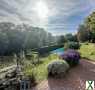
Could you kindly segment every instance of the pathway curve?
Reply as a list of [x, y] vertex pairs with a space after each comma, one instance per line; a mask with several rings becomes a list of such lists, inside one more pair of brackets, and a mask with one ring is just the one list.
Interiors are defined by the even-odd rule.
[[85, 86], [86, 80], [94, 80], [95, 82], [95, 62], [93, 62], [85, 60], [81, 60], [79, 65], [77, 67], [73, 68], [67, 73], [68, 75], [62, 79], [56, 79], [50, 78], [47, 80], [43, 81], [31, 90], [85, 90]]

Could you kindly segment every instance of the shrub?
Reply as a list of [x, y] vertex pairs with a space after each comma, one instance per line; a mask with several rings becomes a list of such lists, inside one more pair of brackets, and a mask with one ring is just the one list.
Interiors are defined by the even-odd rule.
[[65, 61], [61, 60], [57, 61], [59, 60], [51, 62], [48, 66], [48, 74], [49, 76], [58, 77], [63, 77], [65, 74], [67, 70], [68, 72], [69, 66], [69, 64]]
[[67, 49], [79, 49], [80, 48], [80, 44], [77, 42], [69, 42], [65, 44], [64, 48]]
[[65, 51], [63, 55], [59, 56], [66, 61], [67, 61], [70, 66], [74, 66], [78, 64], [79, 64], [80, 54], [80, 53], [72, 49], [68, 49], [70, 50]]

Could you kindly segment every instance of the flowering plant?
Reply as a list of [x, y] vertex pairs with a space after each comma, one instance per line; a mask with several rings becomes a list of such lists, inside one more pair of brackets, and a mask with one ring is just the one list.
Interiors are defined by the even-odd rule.
[[65, 53], [60, 56], [63, 60], [67, 61], [70, 66], [74, 66], [78, 64], [80, 59], [80, 53], [75, 50], [71, 49], [68, 50], [64, 52]]

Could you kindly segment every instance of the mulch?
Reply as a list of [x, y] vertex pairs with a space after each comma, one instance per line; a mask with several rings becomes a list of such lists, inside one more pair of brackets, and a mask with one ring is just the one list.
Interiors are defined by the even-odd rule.
[[81, 60], [79, 65], [71, 69], [70, 70], [67, 74], [63, 79], [59, 79], [49, 78], [47, 80], [43, 81], [39, 84], [33, 88], [31, 89], [34, 90], [85, 90], [86, 86], [86, 82], [87, 80], [91, 80], [95, 81], [95, 62], [84, 60], [86, 59], [83, 59]]

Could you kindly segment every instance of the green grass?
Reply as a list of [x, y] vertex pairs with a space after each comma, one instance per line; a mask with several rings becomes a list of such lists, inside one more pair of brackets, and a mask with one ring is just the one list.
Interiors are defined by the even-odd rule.
[[95, 62], [95, 44], [89, 43], [88, 44], [82, 43], [79, 51], [80, 52], [82, 57], [85, 57], [91, 60], [94, 60]]
[[[32, 73], [34, 73], [36, 78], [37, 82], [39, 82], [43, 80], [47, 79], [47, 65], [52, 61], [58, 59], [58, 56], [56, 55], [52, 55], [44, 58], [41, 58], [42, 63], [38, 64], [40, 65], [33, 66], [33, 64], [29, 61], [33, 61], [32, 60], [28, 61], [26, 59], [25, 64], [24, 71], [25, 75], [32, 75]], [[82, 57], [85, 57], [91, 60], [95, 60], [95, 48], [94, 50], [95, 46], [95, 45], [91, 43], [87, 44], [86, 43], [82, 43], [80, 48], [79, 51], [80, 52]]]
[[[58, 59], [58, 56], [56, 55], [51, 55], [45, 58], [41, 58], [42, 62], [43, 63], [38, 64], [40, 65], [34, 66], [30, 63], [29, 63], [25, 66], [24, 71], [25, 75], [32, 75], [32, 71], [34, 73], [36, 78], [37, 82], [47, 79], [47, 65], [52, 61]], [[33, 67], [34, 67], [34, 68], [33, 69]]]

